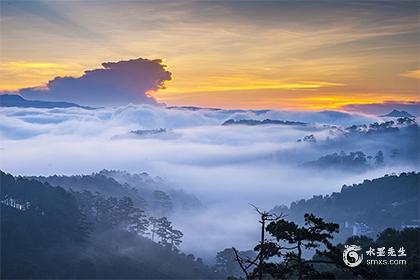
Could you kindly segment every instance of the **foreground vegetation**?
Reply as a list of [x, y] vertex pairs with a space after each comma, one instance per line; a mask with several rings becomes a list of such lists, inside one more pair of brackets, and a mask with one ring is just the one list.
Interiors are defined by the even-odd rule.
[[[267, 212], [255, 208], [259, 216], [260, 238], [254, 248], [244, 251], [233, 248], [227, 248], [217, 254], [215, 265], [211, 268], [204, 264], [201, 258], [182, 253], [179, 249], [183, 235], [166, 216], [151, 216], [167, 208], [162, 199], [158, 200], [160, 209], [148, 212], [141, 208], [141, 199], [135, 200], [120, 194], [116, 196], [100, 193], [96, 187], [94, 193], [78, 187], [73, 191], [71, 182], [98, 182], [90, 177], [82, 178], [52, 178], [66, 182], [67, 189], [31, 178], [15, 177], [0, 171], [1, 231], [1, 278], [96, 278], [201, 279], [245, 278], [250, 279], [349, 279], [355, 278], [378, 279], [419, 279], [420, 247], [420, 228], [398, 230], [390, 228], [385, 229], [376, 236], [353, 236], [340, 244], [336, 238], [341, 230], [340, 224], [353, 218], [367, 221], [378, 230], [387, 225], [398, 225], [402, 222], [415, 221], [418, 216], [418, 191], [419, 173], [403, 173], [398, 176], [387, 176], [357, 185], [343, 187], [342, 192], [324, 197], [317, 197], [295, 203], [289, 208], [279, 207]], [[406, 264], [398, 266], [374, 266], [363, 263], [355, 267], [349, 267], [342, 261], [345, 244], [358, 245], [363, 253], [372, 248], [399, 246], [406, 249]], [[297, 214], [304, 218], [302, 223], [297, 222]], [[372, 205], [372, 195], [378, 198]], [[99, 177], [104, 182], [109, 182], [106, 178]], [[383, 211], [389, 216], [380, 216]]]
[[221, 277], [192, 255], [186, 255], [178, 251], [183, 233], [173, 227], [172, 223], [165, 217], [147, 217], [142, 209], [136, 208], [129, 197], [118, 198], [97, 193], [67, 191], [60, 187], [53, 187], [47, 183], [16, 177], [0, 172], [1, 196], [1, 278], [109, 278], [153, 278], [157, 279], [168, 278], [216, 278]]

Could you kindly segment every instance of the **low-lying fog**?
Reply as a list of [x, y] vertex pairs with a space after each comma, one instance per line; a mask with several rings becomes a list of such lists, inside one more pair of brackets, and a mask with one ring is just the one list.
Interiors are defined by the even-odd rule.
[[[249, 203], [268, 210], [276, 205], [289, 203], [298, 199], [339, 191], [343, 184], [359, 183], [366, 178], [380, 177], [387, 173], [417, 170], [418, 149], [410, 143], [391, 141], [386, 134], [378, 138], [365, 139], [362, 133], [356, 141], [337, 141], [330, 145], [325, 141], [341, 136], [339, 128], [355, 124], [367, 124], [381, 120], [374, 116], [327, 111], [319, 112], [195, 110], [169, 109], [130, 105], [112, 109], [85, 110], [76, 108], [62, 109], [44, 109], [0, 108], [1, 121], [0, 126], [0, 168], [4, 171], [16, 175], [87, 174], [105, 169], [117, 169], [136, 173], [145, 172], [172, 182], [177, 187], [195, 195], [206, 205], [206, 210], [195, 213], [176, 213], [171, 218], [184, 234], [182, 249], [211, 261], [216, 252], [226, 247], [236, 246], [241, 249], [251, 249], [255, 243], [258, 233], [256, 220], [257, 216]], [[384, 151], [385, 164], [358, 172], [304, 168], [302, 164], [341, 150], [347, 152], [361, 151], [373, 157], [380, 150]], [[306, 122], [311, 124], [305, 126], [268, 125], [260, 126], [233, 125], [220, 126], [227, 119], [273, 119]], [[414, 153], [414, 160], [391, 160], [390, 151], [403, 144]], [[312, 134], [318, 142], [296, 141]], [[142, 131], [137, 134], [129, 131], [159, 129], [164, 128], [165, 132]]]

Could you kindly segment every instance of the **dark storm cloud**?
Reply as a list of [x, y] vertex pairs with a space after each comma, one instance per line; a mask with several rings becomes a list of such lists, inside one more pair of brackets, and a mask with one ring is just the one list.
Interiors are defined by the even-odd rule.
[[171, 74], [160, 59], [152, 60], [139, 58], [133, 60], [114, 62], [107, 62], [102, 64], [103, 69], [97, 69], [85, 71], [84, 75], [78, 78], [70, 77], [57, 77], [49, 81], [46, 89], [34, 88], [21, 89], [19, 93], [26, 98], [33, 99], [55, 101], [67, 101], [94, 106], [113, 105], [123, 105], [129, 103], [138, 103], [155, 104], [156, 100], [152, 97], [148, 96], [147, 92], [164, 88], [164, 82], [171, 80]]

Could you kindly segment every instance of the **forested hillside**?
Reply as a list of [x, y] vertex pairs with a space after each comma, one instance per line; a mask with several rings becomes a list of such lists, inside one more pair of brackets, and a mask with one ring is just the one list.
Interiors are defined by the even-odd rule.
[[273, 212], [286, 214], [289, 219], [296, 221], [301, 222], [301, 217], [306, 213], [312, 213], [323, 218], [340, 224], [341, 233], [347, 236], [360, 233], [374, 236], [378, 233], [389, 227], [398, 229], [408, 226], [419, 226], [419, 207], [420, 173], [411, 172], [398, 175], [386, 175], [383, 177], [371, 180], [366, 180], [362, 183], [349, 186], [344, 185], [340, 192], [324, 195], [314, 196], [310, 199], [304, 199], [291, 203], [290, 207], [284, 206], [278, 206], [273, 209]]
[[97, 193], [68, 191], [60, 187], [54, 187], [49, 184], [0, 172], [1, 193], [1, 278], [156, 278], [217, 278], [210, 268], [202, 264], [201, 259], [181, 253], [178, 248], [183, 235], [166, 217], [148, 217], [141, 208], [136, 207], [130, 197], [115, 197]]
[[156, 216], [169, 215], [174, 211], [185, 211], [198, 210], [203, 207], [199, 200], [195, 196], [188, 194], [169, 185], [170, 184], [158, 177], [154, 178], [147, 173], [135, 174], [121, 171], [103, 170], [98, 173], [94, 173], [87, 175], [60, 176], [56, 175], [45, 177], [43, 176], [29, 177], [42, 182], [47, 182], [53, 186], [59, 186], [69, 190], [99, 192], [105, 195], [118, 197], [122, 197], [126, 196], [131, 198], [136, 206]]

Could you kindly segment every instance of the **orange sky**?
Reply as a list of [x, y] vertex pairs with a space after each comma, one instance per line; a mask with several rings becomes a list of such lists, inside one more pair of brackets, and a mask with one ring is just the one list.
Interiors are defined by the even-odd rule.
[[15, 90], [26, 87], [41, 86], [56, 76], [81, 76], [84, 70], [98, 68], [102, 62], [138, 58], [163, 58], [173, 74], [173, 80], [167, 83], [167, 89], [151, 94], [160, 101], [172, 105], [188, 105], [229, 108], [268, 108], [311, 109], [334, 108], [353, 103], [372, 103], [388, 101], [420, 101], [419, 94], [420, 71], [418, 54], [419, 48], [418, 11], [415, 2], [365, 3], [294, 2], [201, 2], [183, 1], [135, 2], [111, 1], [104, 2], [46, 1], [31, 1], [9, 2], [2, 1], [0, 25], [1, 39], [0, 90]]

